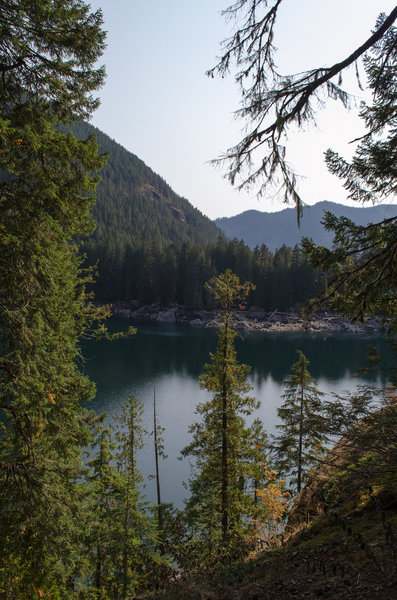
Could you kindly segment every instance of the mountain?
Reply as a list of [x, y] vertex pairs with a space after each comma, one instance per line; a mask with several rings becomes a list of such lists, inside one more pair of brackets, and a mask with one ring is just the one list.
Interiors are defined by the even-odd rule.
[[179, 244], [186, 241], [206, 243], [216, 241], [221, 233], [215, 224], [189, 203], [185, 198], [178, 196], [162, 178], [151, 170], [145, 163], [101, 131], [86, 122], [79, 122], [72, 125], [70, 129], [78, 139], [84, 139], [93, 134], [96, 136], [100, 152], [109, 154], [107, 163], [100, 174], [101, 180], [97, 189], [97, 201], [93, 211], [97, 226], [93, 236], [94, 241], [101, 244], [115, 244], [121, 246], [130, 243], [155, 240], [163, 244], [174, 243]]
[[377, 222], [383, 219], [397, 215], [397, 205], [382, 205], [367, 207], [351, 207], [327, 201], [323, 201], [311, 206], [305, 206], [300, 228], [298, 228], [295, 208], [287, 208], [278, 212], [270, 213], [253, 210], [249, 210], [230, 218], [224, 217], [215, 220], [216, 225], [230, 238], [242, 239], [252, 249], [258, 245], [265, 244], [271, 252], [285, 244], [292, 247], [300, 243], [302, 237], [308, 237], [313, 239], [315, 243], [331, 247], [333, 235], [325, 230], [321, 224], [325, 211], [331, 212], [337, 216], [344, 216], [350, 219], [358, 225], [365, 225], [370, 222]]

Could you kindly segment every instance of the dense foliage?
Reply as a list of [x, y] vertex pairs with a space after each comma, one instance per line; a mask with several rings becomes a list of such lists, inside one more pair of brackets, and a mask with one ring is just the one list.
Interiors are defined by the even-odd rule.
[[193, 456], [195, 460], [194, 471], [189, 483], [190, 495], [186, 508], [187, 520], [193, 532], [191, 553], [196, 554], [197, 562], [205, 560], [207, 564], [214, 561], [227, 560], [234, 556], [247, 553], [247, 544], [255, 530], [254, 519], [260, 511], [256, 498], [255, 489], [263, 483], [264, 473], [259, 466], [265, 462], [265, 435], [261, 424], [256, 421], [250, 426], [246, 426], [245, 419], [258, 405], [254, 398], [247, 396], [250, 387], [246, 380], [250, 367], [237, 362], [234, 340], [236, 333], [232, 327], [231, 309], [242, 302], [249, 292], [250, 284], [240, 284], [239, 278], [228, 269], [224, 273], [208, 282], [207, 289], [223, 309], [222, 320], [218, 335], [218, 346], [201, 380], [201, 385], [213, 394], [212, 399], [198, 406], [197, 411], [202, 419], [191, 427], [192, 441], [181, 453], [185, 456]]
[[[77, 249], [81, 239], [92, 231], [90, 212], [99, 170], [104, 162], [86, 125], [76, 125], [77, 138], [66, 129], [69, 123], [89, 116], [98, 101], [91, 95], [103, 80], [103, 69], [95, 67], [105, 44], [100, 11], [92, 13], [82, 0], [19, 0], [3, 2], [0, 18], [0, 341], [0, 597], [12, 600], [36, 598], [114, 600], [158, 587], [172, 570], [164, 554], [178, 562], [177, 553], [187, 539], [192, 564], [224, 560], [246, 552], [268, 499], [268, 515], [279, 518], [283, 490], [266, 466], [266, 437], [261, 422], [244, 423], [257, 403], [247, 395], [247, 367], [237, 362], [230, 311], [240, 297], [249, 295], [249, 303], [268, 309], [298, 306], [316, 291], [318, 280], [298, 248], [283, 247], [273, 254], [264, 246], [251, 251], [241, 242], [217, 240], [218, 230], [139, 162], [120, 148], [105, 174], [97, 213], [101, 219], [96, 235], [84, 244], [90, 262], [100, 258], [99, 297], [141, 302], [181, 303], [191, 307], [220, 305], [224, 310], [216, 349], [200, 383], [214, 396], [197, 410], [203, 419], [191, 428], [192, 440], [183, 453], [197, 460], [190, 484], [191, 493], [183, 517], [170, 518], [158, 495], [157, 519], [151, 518], [140, 493], [136, 453], [142, 446], [141, 407], [133, 396], [128, 399], [121, 415], [116, 447], [110, 427], [80, 406], [94, 394], [94, 385], [79, 371], [79, 340], [102, 314], [88, 303], [85, 288], [91, 280]], [[306, 245], [314, 266], [336, 271], [325, 299], [357, 318], [382, 309], [392, 332], [395, 327], [396, 219], [363, 228], [328, 216], [326, 225], [336, 233], [336, 248], [329, 252]], [[395, 191], [395, 86], [396, 30], [390, 27], [392, 17], [380, 18], [370, 44], [374, 49], [365, 62], [374, 102], [361, 110], [368, 130], [351, 165], [329, 152], [328, 166], [345, 180], [348, 191], [355, 199], [373, 200]], [[360, 460], [364, 477], [376, 469], [380, 486], [385, 477], [395, 478], [395, 393], [389, 388], [380, 411], [370, 413], [372, 393], [357, 395], [349, 404], [334, 402], [329, 411], [333, 425], [341, 430], [362, 415], [372, 427], [350, 437], [368, 453]], [[280, 439], [280, 450], [298, 445], [293, 454], [285, 453], [285, 471], [296, 466], [301, 487], [305, 442], [311, 451], [321, 443], [318, 421], [319, 396], [302, 355], [286, 385], [285, 404], [280, 410], [286, 436]], [[293, 110], [290, 115], [278, 114], [283, 126], [310, 108], [309, 98], [302, 104], [294, 93], [299, 80], [292, 81]], [[284, 164], [276, 138], [265, 170]], [[310, 72], [308, 85], [316, 76], [318, 85], [329, 82], [333, 70]], [[156, 456], [162, 456], [161, 429], [153, 412]], [[84, 468], [81, 449], [91, 443], [91, 456]], [[238, 277], [254, 280], [256, 288], [240, 285]], [[285, 172], [288, 193], [294, 195], [293, 182]], [[343, 92], [331, 86], [331, 91], [343, 99]], [[274, 9], [264, 20], [270, 26]], [[204, 292], [201, 285], [212, 276]], [[268, 486], [268, 496], [260, 491]]]
[[[328, 213], [324, 219], [325, 227], [334, 234], [334, 248], [330, 250], [316, 246], [309, 240], [304, 241], [304, 248], [313, 266], [329, 272], [328, 286], [316, 302], [331, 302], [335, 308], [361, 320], [368, 314], [382, 313], [391, 334], [395, 334], [397, 329], [396, 317], [397, 309], [396, 297], [397, 283], [397, 217], [391, 217], [365, 227], [357, 225], [350, 220], [336, 217]], [[350, 198], [357, 201], [377, 203], [385, 199], [395, 198], [397, 153], [397, 112], [396, 108], [397, 90], [397, 28], [391, 27], [365, 57], [365, 69], [373, 102], [361, 106], [361, 116], [366, 126], [366, 134], [362, 137], [351, 162], [347, 161], [329, 149], [326, 157], [329, 170], [342, 179]], [[377, 30], [381, 28], [385, 21], [384, 15], [378, 19]]]
[[144, 162], [96, 128], [85, 122], [78, 122], [69, 127], [77, 139], [85, 139], [91, 135], [95, 136], [101, 153], [105, 153], [109, 156], [107, 162], [100, 174], [101, 179], [97, 189], [97, 200], [92, 212], [97, 224], [96, 228], [90, 239], [85, 241], [83, 246], [90, 254], [102, 259], [107, 248], [111, 255], [123, 254], [125, 247], [133, 241], [154, 241], [166, 245], [172, 242], [178, 244], [188, 241], [206, 243], [216, 240], [220, 232], [214, 223], [195, 208], [184, 198], [178, 196], [162, 178], [146, 166]]
[[322, 394], [317, 387], [317, 383], [311, 376], [308, 370], [309, 361], [302, 352], [298, 350], [299, 360], [291, 366], [292, 373], [284, 383], [283, 405], [276, 410], [281, 423], [276, 426], [279, 431], [272, 446], [276, 456], [276, 464], [280, 472], [288, 476], [290, 483], [300, 493], [309, 468], [314, 465], [324, 450], [323, 444], [326, 437], [327, 424], [322, 403]]
[[218, 243], [205, 245], [185, 243], [181, 245], [171, 244], [164, 246], [156, 240], [147, 243], [137, 242], [126, 246], [124, 250], [117, 252], [106, 246], [92, 255], [88, 252], [88, 260], [91, 265], [99, 254], [98, 277], [95, 286], [95, 296], [106, 301], [121, 300], [143, 304], [159, 303], [165, 305], [177, 303], [192, 308], [213, 308], [211, 296], [204, 290], [204, 284], [210, 277], [219, 275], [228, 267], [242, 279], [251, 280], [257, 288], [250, 293], [249, 304], [268, 310], [286, 310], [300, 307], [321, 289], [323, 278], [321, 274], [310, 267], [301, 249], [297, 245], [294, 249], [283, 246], [273, 254], [263, 245], [251, 251], [241, 240], [226, 241], [219, 237]]
[[59, 121], [86, 117], [97, 104], [92, 94], [104, 78], [103, 70], [96, 67], [104, 42], [101, 12], [92, 13], [81, 0], [66, 0], [54, 3], [47, 0], [2, 2], [0, 18], [0, 167], [0, 326], [1, 347], [0, 368], [0, 551], [2, 558], [0, 584], [0, 594], [9, 600], [35, 597], [39, 588], [43, 594], [70, 591], [83, 566], [79, 551], [83, 522], [81, 489], [77, 482], [81, 472], [80, 446], [88, 441], [87, 416], [81, 409], [81, 402], [93, 396], [93, 385], [78, 370], [78, 340], [97, 313], [87, 303], [85, 292], [87, 274], [82, 269], [73, 236], [87, 234], [92, 228], [88, 212], [94, 196], [96, 179], [90, 174], [99, 170], [103, 162], [92, 139], [80, 141], [53, 129]]
[[133, 394], [122, 405], [121, 415], [116, 416], [116, 435], [114, 435], [115, 424], [105, 428], [102, 417], [97, 424], [95, 438], [91, 448], [94, 455], [89, 462], [89, 470], [86, 480], [89, 486], [89, 492], [87, 496], [88, 530], [86, 549], [88, 559], [86, 563], [86, 585], [82, 587], [88, 595], [92, 591], [98, 599], [123, 598], [151, 588], [155, 584], [156, 574], [161, 575], [160, 564], [165, 562], [158, 553], [157, 524], [151, 516], [140, 488], [142, 480], [137, 462], [136, 454], [144, 445], [147, 434], [141, 423], [143, 407]]

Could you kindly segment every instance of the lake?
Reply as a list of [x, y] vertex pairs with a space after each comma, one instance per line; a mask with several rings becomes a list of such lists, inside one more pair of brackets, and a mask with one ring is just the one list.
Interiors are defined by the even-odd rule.
[[[187, 493], [182, 481], [187, 481], [190, 470], [188, 459], [179, 460], [181, 450], [189, 441], [188, 427], [196, 421], [195, 406], [209, 397], [208, 392], [199, 388], [198, 379], [209, 359], [209, 353], [215, 351], [217, 342], [217, 330], [179, 326], [140, 324], [136, 335], [110, 342], [105, 340], [84, 342], [84, 371], [97, 385], [96, 399], [88, 405], [99, 413], [107, 412], [110, 420], [113, 415], [118, 413], [123, 402], [133, 392], [144, 404], [144, 425], [151, 432], [153, 428], [153, 391], [155, 385], [158, 420], [165, 429], [165, 451], [169, 458], [160, 463], [163, 502], [174, 502], [180, 509]], [[236, 341], [239, 362], [249, 364], [252, 368], [249, 380], [253, 388], [251, 394], [261, 401], [261, 407], [255, 415], [261, 418], [267, 431], [273, 434], [277, 421], [277, 407], [282, 404], [283, 380], [289, 375], [291, 366], [297, 359], [297, 349], [301, 349], [310, 361], [309, 371], [317, 379], [319, 389], [328, 394], [352, 390], [364, 382], [381, 383], [379, 377], [357, 374], [357, 370], [364, 365], [368, 346], [376, 346], [383, 355], [389, 350], [383, 338], [346, 335], [259, 333], [240, 332]], [[155, 497], [154, 482], [148, 476], [154, 473], [153, 441], [150, 437], [139, 457], [139, 466], [146, 483], [145, 493], [152, 502]], [[128, 321], [114, 318], [109, 321], [109, 331], [125, 330], [131, 325]]]

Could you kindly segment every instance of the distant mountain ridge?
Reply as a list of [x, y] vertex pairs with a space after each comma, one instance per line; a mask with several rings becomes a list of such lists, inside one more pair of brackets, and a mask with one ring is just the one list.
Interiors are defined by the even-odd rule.
[[273, 213], [263, 212], [255, 210], [249, 210], [233, 217], [227, 217], [219, 218], [214, 221], [227, 237], [241, 239], [252, 249], [256, 246], [264, 244], [273, 252], [284, 244], [291, 247], [300, 243], [302, 237], [308, 237], [313, 239], [315, 243], [329, 247], [332, 245], [333, 237], [332, 233], [326, 231], [321, 224], [325, 211], [331, 212], [337, 216], [345, 216], [359, 225], [364, 225], [397, 215], [397, 205], [381, 205], [366, 207], [351, 207], [327, 201], [321, 201], [314, 205], [305, 207], [299, 228], [297, 224], [296, 208], [289, 208]]
[[197, 209], [186, 199], [176, 194], [166, 182], [140, 159], [123, 147], [100, 130], [85, 122], [79, 122], [72, 125], [70, 129], [78, 139], [85, 139], [91, 135], [96, 135], [100, 153], [109, 153], [108, 161], [100, 174], [101, 180], [97, 188], [97, 201], [92, 211], [98, 225], [91, 239], [99, 244], [124, 246], [131, 243], [155, 240], [163, 244], [175, 243], [180, 244], [187, 241], [205, 243], [216, 241], [221, 233], [217, 226]]

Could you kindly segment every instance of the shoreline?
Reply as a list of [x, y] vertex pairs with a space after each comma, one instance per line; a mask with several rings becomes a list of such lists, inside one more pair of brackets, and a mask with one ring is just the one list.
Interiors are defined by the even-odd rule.
[[[316, 313], [306, 322], [295, 312], [283, 312], [277, 310], [270, 312], [254, 307], [243, 311], [233, 311], [234, 329], [255, 332], [297, 332], [347, 333], [365, 335], [380, 335], [386, 332], [379, 318], [370, 317], [363, 323], [353, 323], [347, 318], [331, 312]], [[181, 324], [193, 327], [215, 328], [219, 326], [219, 316], [217, 310], [193, 310], [182, 306], [164, 307], [157, 304], [137, 308], [127, 302], [116, 301], [108, 303], [113, 315], [130, 320], [135, 323], [146, 322], [169, 324]]]

